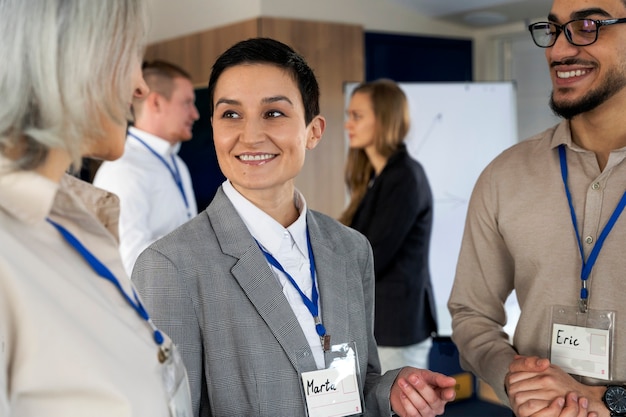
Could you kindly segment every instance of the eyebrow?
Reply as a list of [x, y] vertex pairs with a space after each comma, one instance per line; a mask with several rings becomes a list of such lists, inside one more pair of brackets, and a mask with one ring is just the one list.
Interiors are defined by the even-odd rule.
[[[288, 103], [293, 107], [293, 103], [288, 97], [281, 95], [277, 95], [279, 96], [274, 96], [263, 98], [261, 102], [264, 104], [269, 104], [284, 101]], [[222, 104], [230, 105], [234, 106], [241, 105], [241, 102], [237, 100], [225, 98], [221, 98], [216, 101], [215, 106], [216, 107]]]
[[[600, 15], [609, 18], [612, 16], [605, 10], [600, 8], [588, 8], [590, 9], [585, 9], [577, 11], [571, 14], [570, 18], [573, 20], [584, 19], [590, 16], [595, 15]], [[554, 22], [558, 22], [557, 17], [552, 13], [548, 15], [548, 20]]]
[[234, 100], [223, 98], [219, 99], [218, 99], [215, 104], [215, 107], [219, 106], [220, 104], [233, 105], [239, 105], [240, 103], [239, 101], [235, 100]]
[[291, 100], [287, 97], [282, 95], [277, 95], [279, 96], [274, 96], [266, 98], [265, 98], [261, 101], [265, 104], [269, 104], [281, 101], [285, 101], [288, 103], [292, 106], [293, 106], [293, 104]]

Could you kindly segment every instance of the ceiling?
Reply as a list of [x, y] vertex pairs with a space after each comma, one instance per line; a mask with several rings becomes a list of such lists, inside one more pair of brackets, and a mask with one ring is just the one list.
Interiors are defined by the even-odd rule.
[[522, 21], [531, 21], [543, 17], [547, 17], [553, 0], [431, 0], [392, 0], [414, 9], [420, 14], [469, 27], [486, 27]]

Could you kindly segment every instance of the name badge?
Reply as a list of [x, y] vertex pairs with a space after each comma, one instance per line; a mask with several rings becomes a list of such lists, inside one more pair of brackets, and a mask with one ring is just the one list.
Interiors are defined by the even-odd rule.
[[350, 343], [332, 346], [325, 354], [327, 363], [327, 369], [310, 371], [301, 373], [302, 387], [307, 409], [308, 417], [340, 417], [360, 415], [363, 413], [363, 403], [360, 386], [356, 351], [354, 343]]
[[611, 354], [613, 347], [614, 312], [589, 310], [588, 312], [582, 312], [576, 307], [554, 306], [552, 317], [552, 330], [550, 348], [550, 359], [552, 363], [570, 374], [604, 380], [611, 380]]
[[551, 356], [551, 362], [560, 367], [565, 371], [572, 374], [606, 380], [609, 380], [609, 334], [608, 330], [589, 328], [554, 323], [552, 333]]
[[361, 399], [359, 386], [357, 382], [356, 373], [354, 366], [349, 365], [340, 367], [302, 373], [302, 380], [309, 417], [349, 416], [362, 413], [361, 406]]
[[186, 369], [179, 352], [175, 345], [168, 340], [167, 347], [163, 347], [158, 359], [162, 361], [162, 378], [166, 390], [168, 403], [171, 417], [193, 417], [190, 390]]

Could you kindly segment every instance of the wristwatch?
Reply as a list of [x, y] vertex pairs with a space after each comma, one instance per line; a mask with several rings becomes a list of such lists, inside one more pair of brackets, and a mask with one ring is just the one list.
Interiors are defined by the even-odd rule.
[[610, 412], [610, 416], [626, 416], [626, 387], [617, 385], [609, 385], [606, 390], [603, 396], [603, 401], [607, 407]]

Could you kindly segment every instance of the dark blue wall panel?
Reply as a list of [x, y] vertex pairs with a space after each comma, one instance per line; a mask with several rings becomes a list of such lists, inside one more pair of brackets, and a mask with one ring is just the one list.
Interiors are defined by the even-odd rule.
[[399, 82], [406, 82], [413, 81], [428, 82], [473, 81], [472, 39], [442, 38], [399, 35], [373, 32], [365, 32], [365, 44], [366, 80], [370, 81], [379, 78], [389, 78]]

